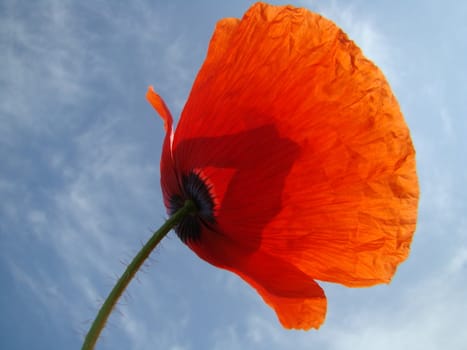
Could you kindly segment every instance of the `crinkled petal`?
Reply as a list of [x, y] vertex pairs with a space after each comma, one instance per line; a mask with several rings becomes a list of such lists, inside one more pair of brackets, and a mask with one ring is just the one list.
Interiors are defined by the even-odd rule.
[[[249, 10], [240, 22], [230, 19], [219, 22], [210, 45], [207, 58], [196, 79], [174, 136], [173, 155], [174, 168], [183, 173], [196, 168], [209, 179], [217, 205], [217, 230], [250, 253], [266, 254], [287, 262], [314, 278], [356, 286], [363, 286], [389, 281], [399, 263], [407, 257], [416, 222], [418, 193], [414, 151], [407, 126], [386, 80], [378, 68], [363, 56], [359, 48], [332, 22], [308, 11], [287, 6], [274, 6], [258, 3]], [[197, 252], [216, 266], [215, 254], [202, 236]]]

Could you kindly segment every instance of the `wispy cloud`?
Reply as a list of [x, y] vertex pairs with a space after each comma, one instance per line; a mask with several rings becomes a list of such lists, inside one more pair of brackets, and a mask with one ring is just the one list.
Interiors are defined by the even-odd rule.
[[[5, 2], [0, 24], [2, 65], [8, 69], [1, 69], [0, 137], [2, 146], [0, 153], [5, 161], [1, 166], [0, 190], [5, 201], [0, 207], [2, 219], [2, 238], [15, 248], [10, 251], [2, 249], [1, 260], [7, 263], [15, 282], [23, 287], [51, 319], [81, 330], [83, 322], [94, 315], [100, 302], [124, 267], [119, 261], [127, 259], [149, 235], [147, 228], [156, 221], [162, 208], [158, 195], [157, 153], [148, 151], [136, 136], [127, 138], [126, 131], [135, 124], [127, 114], [132, 102], [130, 98], [117, 107], [108, 104], [116, 101], [102, 93], [102, 87], [111, 86], [116, 96], [123, 95], [128, 88], [124, 82], [128, 74], [103, 51], [98, 49], [108, 36], [108, 31], [115, 30], [114, 44], [121, 40], [132, 40], [133, 44], [143, 50], [154, 42], [159, 24], [152, 14], [154, 7], [148, 5], [121, 8], [126, 11], [137, 11], [136, 17], [146, 21], [133, 22], [121, 12], [114, 17], [105, 11], [105, 3], [101, 2], [91, 9], [73, 2], [41, 1], [26, 7], [14, 2]], [[141, 90], [140, 104], [144, 106], [144, 86]], [[98, 23], [98, 28], [86, 25], [93, 20]], [[39, 254], [43, 258], [28, 265]], [[160, 207], [148, 205], [156, 200]], [[115, 13], [115, 7], [109, 6], [108, 10]], [[130, 336], [131, 328], [123, 328]], [[119, 39], [117, 33], [126, 34]], [[18, 260], [18, 250], [22, 255]]]
[[85, 36], [75, 30], [76, 18], [70, 17], [67, 2], [46, 1], [42, 3], [38, 2], [29, 9], [23, 8], [18, 3], [7, 2], [0, 29], [5, 47], [2, 51], [2, 64], [8, 68], [1, 71], [0, 80], [6, 85], [1, 98], [1, 112], [7, 122], [2, 124], [4, 128], [8, 126], [14, 126], [34, 128], [38, 132], [47, 132], [52, 123], [56, 120], [56, 115], [50, 113], [49, 106], [78, 106], [87, 94], [83, 81], [86, 64]]

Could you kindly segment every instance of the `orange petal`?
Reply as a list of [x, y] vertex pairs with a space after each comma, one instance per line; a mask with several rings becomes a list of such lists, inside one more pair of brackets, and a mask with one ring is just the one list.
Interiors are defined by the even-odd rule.
[[[282, 261], [287, 261], [314, 278], [356, 286], [370, 285], [389, 281], [399, 263], [407, 257], [417, 217], [418, 187], [415, 165], [415, 154], [408, 129], [389, 86], [380, 70], [363, 56], [359, 48], [332, 22], [308, 11], [287, 6], [279, 7], [259, 3], [252, 6], [241, 21], [220, 22], [213, 37], [206, 60], [197, 77], [174, 136], [174, 163], [180, 172], [206, 168], [211, 174], [209, 179], [219, 204], [218, 226], [222, 234], [249, 251], [276, 256]], [[214, 254], [206, 243], [206, 248], [198, 247], [198, 253], [216, 265]]]
[[161, 185], [166, 208], [170, 205], [169, 200], [170, 194], [178, 190], [178, 185], [176, 173], [173, 164], [171, 147], [172, 149], [172, 139], [173, 133], [172, 129], [173, 121], [171, 114], [164, 101], [154, 90], [152, 86], [149, 86], [146, 97], [152, 106], [164, 121], [164, 126], [166, 133], [163, 145], [160, 166], [161, 174], [165, 174], [161, 178]]
[[167, 133], [171, 133], [172, 131], [173, 118], [172, 118], [171, 114], [164, 101], [154, 90], [152, 86], [150, 86], [145, 96], [152, 106], [164, 121], [164, 127]]
[[[302, 272], [286, 261], [258, 251], [251, 253], [245, 251], [235, 243], [215, 232], [205, 231], [203, 239], [203, 246], [201, 247], [196, 243], [191, 242], [190, 246], [200, 257], [217, 266], [234, 272], [257, 290], [267, 304], [274, 309], [282, 325], [286, 328], [302, 329], [319, 328], [324, 321], [327, 302], [323, 291], [318, 284]], [[205, 255], [206, 250], [211, 253]]]

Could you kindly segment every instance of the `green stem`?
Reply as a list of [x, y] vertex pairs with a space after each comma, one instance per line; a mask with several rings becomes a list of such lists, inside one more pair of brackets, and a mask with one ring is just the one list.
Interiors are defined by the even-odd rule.
[[89, 350], [93, 349], [106, 323], [108, 318], [116, 303], [136, 273], [149, 255], [166, 234], [180, 222], [183, 218], [196, 210], [195, 204], [191, 200], [187, 200], [182, 208], [181, 208], [174, 214], [159, 228], [142, 248], [127, 267], [108, 296], [98, 313], [87, 334], [81, 349], [84, 350]]

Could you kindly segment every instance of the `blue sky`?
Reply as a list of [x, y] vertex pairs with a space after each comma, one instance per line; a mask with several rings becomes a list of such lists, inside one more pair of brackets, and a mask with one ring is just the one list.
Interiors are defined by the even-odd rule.
[[[144, 98], [147, 85], [153, 85], [178, 117], [202, 61], [216, 20], [225, 17], [240, 17], [253, 1], [108, 1], [42, 0], [31, 2], [1, 0], [0, 7], [0, 343], [1, 349], [77, 349], [102, 301], [129, 260], [165, 218], [159, 183], [159, 160], [164, 127]], [[326, 324], [318, 331], [283, 331], [274, 314], [251, 288], [234, 275], [214, 268], [197, 258], [173, 233], [165, 239], [125, 294], [98, 344], [98, 349], [297, 349], [462, 349], [467, 343], [467, 302], [467, 185], [467, 109], [466, 105], [467, 3], [453, 1], [296, 1], [292, 3], [321, 13], [341, 26], [384, 71], [401, 105], [415, 142], [421, 188], [419, 222], [410, 257], [400, 268], [392, 284], [362, 290], [323, 283], [329, 302]]]

